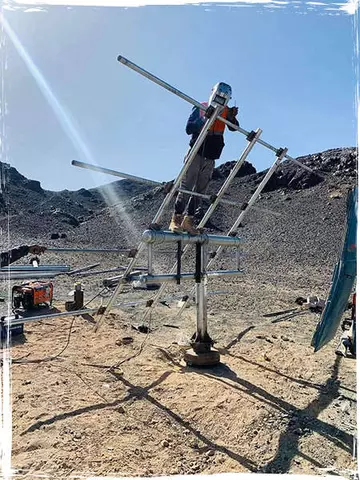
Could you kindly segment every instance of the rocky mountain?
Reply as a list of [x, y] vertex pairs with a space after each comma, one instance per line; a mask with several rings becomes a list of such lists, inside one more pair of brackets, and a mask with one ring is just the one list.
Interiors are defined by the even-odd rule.
[[[357, 181], [357, 152], [355, 148], [338, 148], [297, 158], [314, 170], [313, 174], [288, 161], [283, 162], [273, 175], [256, 204], [246, 217], [240, 230], [247, 242], [247, 264], [260, 271], [262, 264], [268, 263], [270, 269], [282, 266], [284, 274], [288, 262], [304, 269], [312, 267], [330, 272], [342, 240], [347, 192]], [[38, 181], [27, 179], [9, 165], [1, 163], [2, 181], [2, 192], [0, 196], [1, 219], [0, 226], [3, 232], [7, 230], [9, 221], [11, 244], [27, 242], [31, 239], [47, 245], [80, 245], [133, 247], [138, 244], [142, 233], [148, 226], [164, 198], [163, 187], [152, 187], [126, 180], [120, 180], [96, 189], [87, 190], [52, 192], [43, 189]], [[226, 233], [240, 213], [240, 205], [248, 200], [267, 172], [257, 172], [251, 163], [246, 162], [224, 197], [238, 202], [239, 206], [219, 205], [207, 226], [210, 233]], [[208, 193], [216, 193], [236, 162], [226, 162], [215, 169]], [[167, 227], [173, 205], [164, 213], [163, 228]], [[208, 206], [205, 201], [203, 208]]]

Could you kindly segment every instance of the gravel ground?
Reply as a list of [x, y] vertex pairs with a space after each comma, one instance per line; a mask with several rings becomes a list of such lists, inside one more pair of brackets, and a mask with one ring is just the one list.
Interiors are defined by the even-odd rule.
[[[349, 476], [356, 466], [352, 456], [354, 434], [356, 430], [356, 369], [354, 359], [339, 359], [334, 352], [338, 338], [315, 355], [310, 345], [318, 317], [310, 313], [277, 323], [263, 317], [265, 313], [294, 307], [295, 297], [313, 294], [325, 298], [344, 235], [347, 192], [356, 179], [343, 169], [343, 176], [336, 175], [325, 161], [336, 154], [310, 160], [326, 171], [324, 181], [302, 188], [298, 182], [312, 182], [311, 178], [300, 177], [293, 189], [279, 187], [263, 193], [256, 206], [268, 210], [252, 209], [237, 232], [243, 239], [243, 274], [235, 278], [210, 280], [209, 291], [223, 290], [226, 294], [209, 296], [208, 311], [209, 332], [221, 354], [222, 364], [213, 369], [198, 370], [186, 367], [181, 357], [195, 328], [196, 314], [193, 304], [179, 319], [177, 300], [169, 301], [169, 307], [159, 304], [151, 315], [150, 332], [147, 336], [133, 328], [142, 321], [143, 305], [115, 309], [105, 320], [101, 329], [94, 333], [95, 316], [69, 317], [28, 324], [24, 335], [13, 340], [12, 348], [13, 466], [21, 476], [42, 474], [54, 478], [90, 475], [157, 475], [234, 472], [296, 473], [321, 475], [328, 472]], [[37, 228], [35, 216], [23, 217], [20, 228], [16, 218], [10, 220], [10, 239], [7, 235], [7, 223], [3, 223], [2, 246], [36, 242], [49, 246], [135, 247], [164, 196], [159, 190], [148, 190], [122, 201], [122, 206], [97, 209], [76, 227], [66, 226], [67, 239], [50, 240], [53, 218], [43, 227]], [[42, 263], [66, 263], [75, 268], [99, 262], [101, 270], [127, 264], [127, 258], [109, 254], [55, 254], [48, 252], [42, 258]], [[243, 203], [258, 186], [262, 173], [237, 178], [229, 190], [229, 197]], [[212, 218], [210, 233], [228, 232], [240, 209], [220, 206]], [[55, 307], [62, 311], [75, 279], [64, 275], [55, 279]], [[176, 254], [161, 246], [155, 257], [156, 273], [168, 273]], [[102, 289], [103, 275], [82, 278], [86, 303]], [[118, 303], [151, 298], [152, 292], [133, 292], [127, 289], [119, 296]], [[235, 255], [230, 251], [221, 256], [213, 268], [232, 268]], [[189, 293], [189, 283], [168, 287], [165, 295]], [[190, 254], [184, 262], [184, 270], [192, 271], [195, 257]], [[212, 181], [211, 190], [216, 192], [223, 179]], [[4, 296], [9, 291], [5, 281], [2, 287]], [[106, 367], [120, 364], [112, 373]], [[99, 306], [99, 297], [89, 305]], [[139, 264], [147, 265], [145, 256]], [[170, 209], [163, 218], [170, 218]]]

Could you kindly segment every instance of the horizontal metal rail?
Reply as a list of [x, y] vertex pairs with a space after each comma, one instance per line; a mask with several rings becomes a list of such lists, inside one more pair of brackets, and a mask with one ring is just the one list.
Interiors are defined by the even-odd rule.
[[[144, 275], [123, 277], [123, 282], [128, 282], [137, 281], [143, 283], [154, 283], [173, 282], [177, 281], [179, 277], [184, 280], [193, 280], [196, 278], [195, 273], [184, 273], [179, 275], [175, 274], [170, 274], [148, 275]], [[223, 277], [236, 276], [243, 273], [243, 270], [221, 270], [219, 271], [211, 271], [205, 272], [204, 277]]]
[[66, 272], [70, 271], [70, 266], [66, 265], [40, 265], [37, 267], [30, 265], [12, 265], [5, 267], [0, 268], [0, 274], [4, 273], [21, 272], [47, 272], [52, 271], [57, 272], [61, 271], [62, 272]]
[[119, 249], [113, 248], [107, 248], [103, 249], [97, 248], [65, 248], [49, 247], [48, 249], [47, 247], [45, 252], [51, 252], [68, 253], [72, 252], [83, 253], [127, 253], [131, 251], [130, 247], [126, 249], [122, 248], [117, 248]]
[[62, 312], [45, 315], [32, 317], [23, 317], [16, 319], [5, 318], [4, 320], [1, 320], [1, 324], [5, 327], [8, 323], [11, 326], [16, 325], [38, 321], [61, 317], [77, 316], [90, 313], [94, 313], [98, 311], [98, 308], [91, 308], [89, 309], [78, 310], [76, 311]]
[[[127, 59], [120, 54], [117, 59], [117, 60], [124, 65], [145, 77], [196, 107], [206, 112], [207, 107], [169, 84]], [[248, 136], [250, 132], [232, 123], [219, 115], [217, 119], [246, 136]], [[300, 167], [312, 173], [318, 174], [308, 167], [297, 160], [286, 154], [284, 157], [293, 162]], [[276, 153], [277, 153], [280, 149], [273, 146], [259, 138], [256, 143], [258, 143]]]
[[238, 247], [243, 241], [238, 237], [234, 237], [215, 235], [202, 234], [196, 235], [192, 235], [184, 233], [173, 233], [169, 231], [160, 231], [146, 230], [142, 236], [142, 242], [149, 244], [176, 243], [180, 242], [183, 244], [194, 244], [198, 243], [210, 245], [221, 245], [231, 247]]
[[25, 280], [33, 280], [45, 278], [51, 279], [61, 275], [68, 275], [68, 273], [66, 272], [45, 272], [47, 271], [41, 272], [42, 271], [38, 272], [14, 272], [10, 273], [7, 275], [0, 275], [0, 281]]
[[141, 177], [122, 172], [117, 171], [87, 163], [75, 160], [70, 163], [73, 165], [85, 169], [91, 170], [118, 177], [125, 179], [129, 179], [134, 181], [138, 183], [148, 184], [155, 187], [163, 185], [161, 182], [155, 181]]
[[[77, 273], [72, 276], [77, 277], [85, 277], [92, 276], [100, 274], [109, 273], [113, 272], [122, 271], [126, 270], [126, 267], [124, 266], [120, 267], [108, 269], [95, 271], [90, 272], [78, 273]], [[137, 269], [147, 271], [147, 268], [141, 268], [143, 267], [139, 268]]]

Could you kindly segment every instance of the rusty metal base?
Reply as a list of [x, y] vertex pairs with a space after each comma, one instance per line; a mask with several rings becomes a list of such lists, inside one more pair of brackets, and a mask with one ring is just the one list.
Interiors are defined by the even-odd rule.
[[191, 366], [208, 367], [214, 366], [220, 363], [220, 354], [217, 350], [211, 349], [209, 351], [202, 353], [197, 353], [192, 349], [190, 349], [185, 352], [184, 359], [187, 365], [187, 366]]

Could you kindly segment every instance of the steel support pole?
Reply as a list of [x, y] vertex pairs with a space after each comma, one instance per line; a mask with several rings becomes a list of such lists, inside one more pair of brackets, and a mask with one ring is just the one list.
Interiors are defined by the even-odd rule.
[[[117, 59], [118, 61], [133, 70], [145, 77], [174, 94], [191, 104], [199, 108], [204, 111], [207, 108], [199, 102], [157, 77], [124, 57], [119, 55]], [[218, 116], [217, 120], [221, 121], [227, 125], [238, 131], [244, 135], [248, 136], [250, 132], [249, 132], [238, 126], [234, 124], [220, 116]], [[300, 167], [312, 173], [316, 173], [312, 169], [286, 154], [284, 157], [296, 164]], [[280, 150], [279, 149], [260, 139], [259, 138], [258, 143], [276, 153]]]
[[[217, 194], [216, 199], [209, 207], [199, 224], [199, 228], [203, 228], [215, 210], [218, 204], [227, 190], [232, 181], [236, 176], [236, 175], [245, 161], [250, 152], [255, 145], [259, 138], [262, 132], [262, 129], [257, 129], [255, 133], [249, 141], [248, 145], [244, 149], [236, 163], [223, 184]], [[160, 297], [164, 292], [166, 285], [162, 285], [158, 291], [155, 295], [152, 302], [151, 306], [146, 309], [142, 321], [144, 322], [150, 314], [157, 302]], [[172, 268], [170, 274], [176, 271], [177, 264], [175, 263]], [[187, 252], [188, 246], [183, 249], [183, 255]]]
[[204, 281], [204, 270], [205, 266], [204, 261], [204, 249], [203, 245], [199, 245], [199, 252], [196, 254], [200, 256], [200, 276], [199, 280], [196, 284], [196, 295], [197, 317], [197, 340], [201, 342], [205, 342], [208, 334], [207, 331], [207, 306], [206, 291]]
[[153, 274], [153, 246], [152, 244], [148, 244], [147, 249], [148, 247], [148, 274], [151, 275]]
[[[157, 225], [163, 213], [163, 212], [169, 204], [182, 180], [189, 168], [193, 160], [197, 154], [202, 144], [206, 137], [209, 130], [218, 116], [222, 109], [221, 107], [216, 107], [212, 114], [205, 123], [197, 139], [185, 158], [184, 164], [171, 189], [166, 196], [152, 221], [153, 225]], [[100, 318], [96, 324], [95, 331], [98, 330], [102, 323], [104, 315], [108, 313], [115, 301], [117, 296], [122, 290], [123, 286], [123, 282], [120, 282], [116, 288], [114, 293]], [[130, 273], [144, 248], [144, 243], [141, 242], [136, 253], [130, 262], [124, 274], [124, 278]]]

